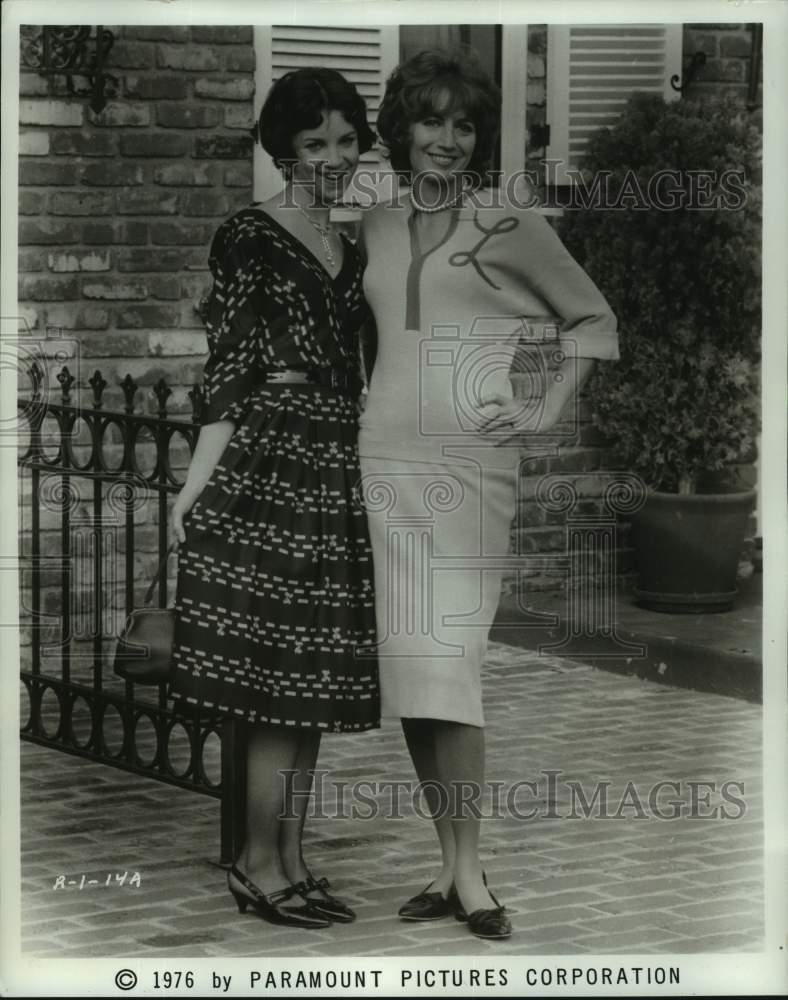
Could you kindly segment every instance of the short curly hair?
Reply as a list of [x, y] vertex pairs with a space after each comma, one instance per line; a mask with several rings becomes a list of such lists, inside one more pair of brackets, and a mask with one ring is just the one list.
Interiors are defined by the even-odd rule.
[[436, 112], [444, 113], [462, 109], [474, 124], [476, 131], [476, 145], [466, 171], [485, 177], [491, 163], [500, 128], [501, 92], [471, 53], [460, 49], [429, 49], [418, 53], [397, 67], [388, 79], [384, 96], [377, 118], [377, 129], [388, 150], [388, 157], [394, 170], [401, 175], [408, 175], [411, 168], [409, 154], [412, 124]]
[[319, 127], [325, 111], [338, 110], [357, 131], [360, 153], [365, 153], [373, 146], [376, 136], [368, 124], [365, 101], [353, 85], [335, 70], [324, 67], [305, 67], [285, 74], [273, 84], [262, 107], [257, 126], [253, 133], [279, 169], [295, 159], [293, 138], [298, 132]]

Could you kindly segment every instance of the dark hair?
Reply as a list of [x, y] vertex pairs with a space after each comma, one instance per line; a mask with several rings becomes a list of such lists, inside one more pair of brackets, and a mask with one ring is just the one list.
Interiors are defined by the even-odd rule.
[[255, 136], [279, 168], [295, 158], [292, 139], [299, 131], [320, 127], [325, 111], [337, 110], [357, 131], [360, 153], [366, 153], [375, 142], [375, 134], [368, 125], [364, 100], [353, 85], [335, 70], [322, 67], [308, 67], [289, 72], [276, 81], [268, 93], [260, 114]]
[[388, 150], [388, 156], [395, 172], [407, 175], [410, 171], [410, 125], [438, 111], [442, 113], [462, 109], [473, 122], [476, 130], [476, 143], [473, 155], [466, 170], [483, 177], [489, 167], [500, 127], [501, 92], [472, 55], [460, 49], [449, 50], [431, 49], [418, 53], [396, 68], [387, 81], [385, 93], [377, 118], [377, 129]]

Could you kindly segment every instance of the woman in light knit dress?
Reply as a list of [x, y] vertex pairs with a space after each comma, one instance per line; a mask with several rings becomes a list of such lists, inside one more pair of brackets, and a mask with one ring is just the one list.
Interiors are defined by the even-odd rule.
[[[566, 250], [540, 212], [510, 203], [503, 194], [467, 180], [488, 170], [500, 118], [500, 92], [473, 61], [462, 55], [430, 50], [403, 63], [390, 77], [376, 125], [395, 169], [411, 189], [365, 213], [361, 240], [368, 260], [363, 287], [377, 324], [377, 351], [359, 436], [362, 482], [373, 547], [382, 715], [400, 717], [407, 744], [433, 816], [443, 860], [434, 880], [399, 909], [403, 920], [430, 920], [453, 915], [479, 937], [500, 938], [512, 934], [507, 913], [487, 887], [478, 852], [480, 792], [484, 779], [484, 727], [480, 673], [496, 608], [515, 506], [521, 433], [549, 431], [592, 370], [594, 359], [617, 359], [616, 321], [603, 296]], [[550, 374], [538, 407], [515, 400], [509, 375], [515, 351], [538, 317], [541, 324], [553, 317], [563, 360]]]

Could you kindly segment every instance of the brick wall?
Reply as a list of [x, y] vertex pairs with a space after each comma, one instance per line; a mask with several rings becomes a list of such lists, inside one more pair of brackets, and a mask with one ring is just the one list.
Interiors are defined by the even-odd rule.
[[111, 27], [116, 39], [107, 59], [107, 70], [119, 79], [118, 93], [98, 116], [90, 111], [87, 99], [69, 97], [61, 80], [49, 95], [45, 78], [23, 70], [20, 81], [19, 238], [19, 301], [24, 321], [34, 335], [78, 340], [83, 374], [100, 367], [108, 381], [107, 406], [122, 400], [117, 384], [128, 372], [142, 386], [137, 406], [153, 411], [157, 403], [149, 387], [163, 376], [174, 388], [168, 407], [174, 413], [190, 411], [187, 390], [199, 380], [206, 346], [202, 324], [194, 306], [208, 285], [207, 248], [219, 221], [252, 199], [252, 141], [246, 130], [252, 125], [254, 52], [250, 27], [125, 27]]
[[[253, 122], [254, 58], [251, 27], [124, 27], [110, 27], [116, 37], [105, 68], [118, 79], [117, 93], [98, 116], [91, 111], [86, 97], [70, 97], [62, 79], [52, 87], [34, 72], [22, 71], [20, 81], [19, 233], [19, 301], [22, 324], [47, 360], [49, 392], [58, 400], [61, 388], [52, 378], [65, 363], [78, 378], [71, 395], [89, 406], [93, 397], [86, 382], [97, 368], [108, 382], [103, 401], [106, 410], [123, 409], [122, 379], [128, 374], [141, 386], [135, 398], [135, 411], [153, 413], [159, 406], [151, 387], [163, 377], [173, 390], [167, 401], [169, 414], [189, 416], [192, 408], [187, 392], [201, 381], [206, 349], [204, 326], [194, 307], [211, 283], [206, 261], [210, 239], [221, 220], [252, 199], [252, 141], [247, 131]], [[86, 539], [73, 563], [74, 586], [89, 607], [92, 484], [75, 476], [71, 481], [81, 500], [72, 511], [72, 545], [77, 547], [80, 534]], [[135, 513], [134, 570], [139, 599], [155, 569], [158, 538], [158, 510], [153, 500]], [[52, 555], [60, 550], [60, 504], [41, 501], [41, 552]], [[102, 594], [103, 613], [115, 621], [105, 634], [116, 633], [124, 617], [122, 564]], [[31, 498], [28, 478], [20, 491], [21, 551], [30, 553]], [[60, 590], [56, 571], [42, 576], [42, 602], [48, 613], [59, 614]], [[77, 626], [73, 678], [90, 680], [90, 642], [79, 643]], [[182, 475], [188, 463], [188, 446], [176, 439], [168, 454], [174, 470]], [[155, 454], [151, 436], [143, 434], [136, 453], [143, 470], [150, 471]], [[22, 611], [22, 662], [27, 665], [30, 653], [29, 612]], [[120, 437], [109, 428], [106, 452], [111, 459], [122, 451]], [[76, 460], [89, 457], [88, 441], [76, 433]], [[122, 555], [126, 547], [120, 527], [108, 542]], [[21, 601], [29, 607], [30, 579], [23, 573]], [[75, 656], [83, 644], [88, 656]]]
[[[705, 65], [697, 70], [686, 93], [691, 97], [700, 97], [706, 94], [731, 94], [743, 103], [748, 102], [750, 72], [752, 63], [752, 50], [755, 25], [743, 23], [737, 24], [709, 24], [685, 24], [683, 31], [683, 51], [686, 68], [689, 64], [689, 59], [695, 52], [702, 52], [707, 56]], [[763, 101], [762, 90], [762, 71], [758, 75], [758, 85], [753, 102], [756, 106], [753, 110], [755, 120], [760, 122]]]
[[543, 170], [542, 161], [546, 153], [546, 148], [538, 143], [536, 130], [546, 122], [546, 70], [547, 48], [547, 25], [528, 25], [528, 48], [526, 106], [526, 135], [525, 168], [537, 176], [542, 176]]

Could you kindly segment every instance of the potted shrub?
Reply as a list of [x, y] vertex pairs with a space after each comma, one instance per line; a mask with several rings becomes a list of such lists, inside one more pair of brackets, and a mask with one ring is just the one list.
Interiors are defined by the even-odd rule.
[[724, 99], [667, 102], [657, 95], [635, 94], [615, 127], [596, 132], [582, 167], [586, 197], [593, 192], [590, 206], [566, 211], [560, 233], [570, 250], [604, 291], [620, 322], [621, 361], [599, 367], [588, 386], [594, 421], [627, 468], [639, 474], [647, 488], [646, 504], [632, 518], [632, 535], [639, 578], [636, 594], [641, 604], [663, 610], [725, 610], [732, 606], [741, 547], [755, 497], [751, 482], [743, 481], [736, 463], [752, 461], [759, 424], [760, 288], [760, 136], [738, 104]]

